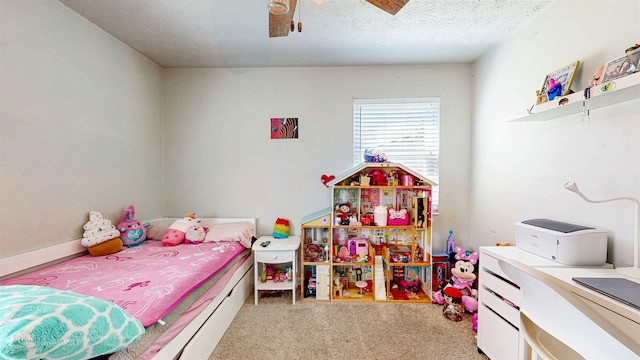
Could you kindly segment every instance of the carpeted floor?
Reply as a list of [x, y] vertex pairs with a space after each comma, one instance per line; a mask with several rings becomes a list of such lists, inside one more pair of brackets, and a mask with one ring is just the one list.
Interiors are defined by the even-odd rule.
[[486, 356], [478, 354], [475, 333], [471, 328], [471, 314], [458, 323], [442, 317], [442, 306], [429, 304], [415, 304], [364, 302], [299, 302], [292, 306], [290, 291], [284, 291], [281, 297], [260, 298], [258, 307], [254, 305], [253, 296], [248, 297], [240, 311], [209, 359], [389, 359], [488, 360]]

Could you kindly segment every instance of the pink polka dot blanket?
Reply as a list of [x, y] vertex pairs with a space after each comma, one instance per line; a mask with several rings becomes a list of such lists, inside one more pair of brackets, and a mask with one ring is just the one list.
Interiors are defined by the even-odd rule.
[[0, 285], [40, 285], [62, 290], [66, 290], [111, 301], [139, 320], [146, 327], [156, 322], [169, 312], [188, 294], [220, 271], [246, 248], [237, 242], [207, 242], [196, 244], [183, 244], [166, 248], [160, 241], [149, 241], [140, 246], [124, 249], [117, 253], [99, 257], [87, 255], [69, 260], [49, 267], [0, 282]]

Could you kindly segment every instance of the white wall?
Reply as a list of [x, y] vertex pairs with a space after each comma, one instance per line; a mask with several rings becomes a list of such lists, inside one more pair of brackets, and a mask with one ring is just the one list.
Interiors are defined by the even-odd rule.
[[[322, 174], [339, 174], [350, 167], [352, 98], [436, 96], [442, 97], [441, 214], [435, 217], [435, 249], [441, 249], [449, 229], [454, 229], [458, 243], [473, 250], [481, 245], [513, 241], [513, 222], [529, 218], [543, 217], [602, 227], [611, 231], [613, 259], [622, 264], [631, 262], [632, 204], [587, 204], [561, 186], [573, 179], [592, 197], [640, 196], [639, 100], [594, 110], [588, 123], [575, 116], [543, 122], [513, 123], [506, 121], [514, 114], [520, 114], [534, 102], [535, 92], [548, 72], [578, 59], [583, 63], [574, 88], [582, 89], [597, 66], [621, 54], [639, 38], [638, 1], [559, 1], [472, 67], [468, 65], [381, 67], [163, 70], [56, 1], [0, 1], [0, 248], [3, 256], [79, 237], [88, 212], [95, 209], [114, 221], [129, 203], [138, 207], [138, 218], [145, 220], [161, 216], [181, 216], [194, 210], [201, 216], [257, 216], [260, 234], [270, 233], [276, 217], [289, 217], [297, 233], [299, 218], [328, 206], [330, 196], [319, 180]], [[294, 140], [269, 140], [270, 117], [299, 117], [301, 138]], [[599, 25], [603, 23], [614, 25], [613, 31]]]
[[[319, 180], [322, 175], [340, 174], [352, 167], [352, 104], [354, 98], [421, 97], [441, 96], [441, 161], [440, 214], [434, 220], [435, 235], [434, 248], [443, 248], [449, 228], [467, 234], [468, 220], [470, 101], [470, 65], [446, 66], [370, 67], [240, 69], [189, 69], [165, 71], [166, 159], [167, 216], [180, 216], [193, 211], [202, 216], [256, 216], [259, 220], [259, 234], [271, 234], [276, 217], [284, 217], [292, 221], [294, 233], [299, 233], [299, 219], [309, 214], [329, 207], [331, 202], [329, 191]], [[299, 117], [299, 140], [270, 140], [271, 117]]]
[[631, 265], [634, 219], [634, 207], [632, 202], [619, 202], [604, 204], [589, 204], [562, 187], [566, 181], [575, 181], [586, 195], [596, 199], [626, 196], [640, 198], [640, 122], [638, 118], [640, 103], [638, 99], [592, 111], [588, 121], [582, 121], [580, 114], [541, 122], [507, 122], [513, 115], [522, 113], [535, 102], [535, 91], [540, 88], [547, 73], [577, 60], [582, 62], [573, 90], [580, 91], [586, 87], [595, 69], [607, 61], [624, 55], [624, 50], [640, 40], [640, 1], [571, 1], [561, 0], [546, 9], [508, 41], [486, 55], [473, 66], [474, 96], [472, 142], [471, 241], [478, 245], [491, 245], [497, 242], [513, 242], [514, 222], [534, 218], [547, 218], [584, 225], [600, 227], [610, 231], [609, 258], [619, 265]]
[[56, 1], [41, 0], [27, 1], [1, 0], [0, 8], [0, 257], [82, 237], [82, 226], [88, 219], [88, 212], [95, 209], [116, 223], [124, 209], [132, 203], [137, 207], [137, 217], [143, 220], [158, 217], [164, 214], [162, 174], [162, 73], [159, 67]]

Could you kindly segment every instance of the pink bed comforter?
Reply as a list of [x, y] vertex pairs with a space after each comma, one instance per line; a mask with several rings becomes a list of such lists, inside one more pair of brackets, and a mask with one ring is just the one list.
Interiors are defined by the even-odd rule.
[[160, 241], [147, 241], [143, 245], [124, 249], [118, 253], [99, 257], [88, 255], [74, 259], [14, 278], [0, 282], [0, 285], [12, 285], [16, 284], [48, 286], [59, 289], [68, 290], [112, 301], [140, 320], [145, 327], [152, 324], [160, 319], [193, 290], [212, 277], [245, 249], [238, 242], [208, 242], [197, 244], [184, 244], [165, 248]]

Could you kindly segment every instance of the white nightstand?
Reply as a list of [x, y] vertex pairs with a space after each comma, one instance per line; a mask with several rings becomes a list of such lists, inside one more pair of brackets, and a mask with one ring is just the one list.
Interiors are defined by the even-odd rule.
[[[259, 290], [291, 290], [293, 304], [295, 304], [296, 274], [296, 252], [300, 245], [300, 236], [290, 236], [287, 238], [281, 239], [270, 236], [262, 236], [253, 244], [252, 249], [254, 252], [254, 273], [255, 278], [254, 287], [255, 305], [258, 304]], [[284, 263], [291, 263], [290, 269], [291, 272], [290, 277], [291, 281], [278, 281], [268, 280], [262, 283], [261, 278], [263, 270], [263, 265], [272, 264], [282, 264]], [[268, 246], [264, 247], [260, 245], [268, 241], [270, 242]]]

